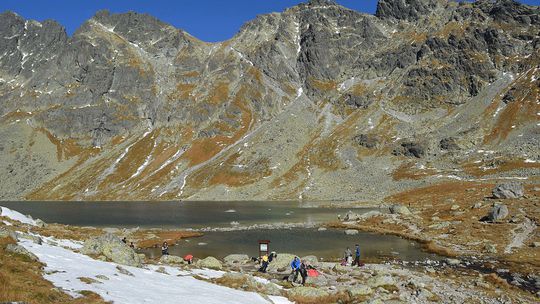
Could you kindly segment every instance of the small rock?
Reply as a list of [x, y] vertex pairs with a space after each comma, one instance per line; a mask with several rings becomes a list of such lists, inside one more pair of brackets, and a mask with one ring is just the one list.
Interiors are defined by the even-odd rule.
[[160, 267], [156, 270], [156, 272], [164, 274], [168, 274], [166, 275], [170, 274], [166, 271], [165, 267], [162, 266]]
[[487, 220], [494, 222], [497, 221], [501, 220], [505, 218], [509, 215], [508, 207], [506, 205], [502, 204], [501, 205], [497, 205], [493, 206], [487, 216]]
[[391, 214], [409, 215], [411, 215], [411, 214], [410, 210], [406, 207], [405, 206], [396, 204], [397, 205], [391, 205], [389, 209]]
[[456, 211], [460, 209], [460, 206], [456, 204], [452, 205], [450, 209], [453, 211]]
[[232, 254], [225, 257], [224, 260], [225, 263], [230, 265], [239, 264], [244, 264], [250, 261], [250, 259], [248, 255], [242, 254]]
[[29, 240], [36, 244], [41, 245], [42, 245], [42, 241], [41, 237], [34, 235], [23, 233], [18, 232], [17, 234], [19, 239], [24, 239]]
[[40, 219], [36, 219], [38, 220], [35, 220], [35, 225], [40, 228], [44, 228], [48, 225], [45, 222]]
[[327, 228], [323, 227], [320, 227], [316, 230], [321, 231], [327, 231]]
[[13, 232], [13, 231], [3, 227], [0, 227], [0, 238], [11, 238], [16, 241], [18, 240], [17, 233]]
[[450, 265], [455, 266], [460, 264], [461, 262], [460, 260], [451, 258], [447, 258], [446, 261], [447, 264]]
[[360, 217], [358, 214], [351, 211], [348, 211], [345, 216], [344, 219], [344, 221], [357, 221], [361, 218]]
[[481, 206], [483, 206], [481, 202], [479, 202], [475, 203], [472, 207], [472, 209], [479, 209], [483, 207]]
[[532, 247], [537, 248], [539, 248], [540, 246], [540, 242], [533, 242], [532, 245]]
[[16, 254], [25, 256], [31, 260], [33, 261], [37, 261], [39, 260], [37, 256], [30, 252], [25, 248], [17, 244], [7, 244], [6, 249], [6, 251]]
[[219, 260], [214, 257], [209, 256], [207, 258], [200, 260], [197, 261], [196, 264], [198, 267], [205, 268], [221, 270], [223, 268], [222, 264]]
[[494, 197], [500, 199], [513, 199], [522, 197], [524, 194], [524, 188], [522, 184], [514, 182], [510, 183], [505, 183], [497, 185], [492, 191], [493, 198]]
[[104, 275], [96, 275], [95, 277], [102, 280], [108, 280], [110, 279], [106, 276]]
[[237, 221], [233, 221], [229, 224], [234, 227], [235, 227], [240, 225], [241, 224]]
[[133, 274], [124, 268], [118, 265], [117, 264], [116, 269], [117, 269], [119, 273], [130, 276], [134, 276]]
[[358, 230], [354, 229], [348, 229], [343, 232], [347, 235], [356, 235], [360, 232]]
[[497, 253], [497, 249], [495, 245], [491, 244], [485, 244], [484, 246], [484, 250], [487, 252], [492, 254], [496, 254]]

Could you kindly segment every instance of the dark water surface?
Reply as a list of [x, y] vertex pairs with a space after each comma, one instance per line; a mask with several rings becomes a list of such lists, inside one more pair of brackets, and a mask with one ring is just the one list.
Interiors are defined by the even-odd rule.
[[[205, 232], [204, 236], [181, 241], [178, 245], [169, 248], [170, 254], [181, 256], [192, 254], [196, 257], [212, 256], [222, 258], [229, 254], [238, 253], [258, 256], [258, 240], [271, 240], [270, 249], [278, 252], [296, 254], [302, 256], [315, 255], [326, 260], [335, 260], [341, 258], [347, 245], [353, 250], [355, 244], [360, 244], [362, 259], [377, 260], [387, 257], [405, 261], [418, 261], [428, 259], [439, 259], [436, 255], [424, 252], [418, 243], [403, 239], [396, 236], [360, 232], [356, 235], [346, 235], [343, 230], [331, 229], [324, 231], [317, 231], [317, 229], [297, 228], [299, 229], [255, 230], [251, 230], [228, 232]], [[151, 257], [159, 257], [161, 253], [160, 248], [153, 248], [140, 251]]]
[[47, 222], [81, 226], [110, 227], [198, 228], [209, 227], [231, 227], [231, 222], [235, 221], [244, 226], [256, 224], [287, 223], [319, 223], [337, 220], [337, 214], [345, 214], [349, 209], [361, 214], [373, 209], [365, 208], [318, 208], [308, 204], [295, 202], [0, 202], [0, 205], [43, 220]]
[[[345, 214], [349, 209], [360, 214], [374, 209], [366, 208], [322, 208], [303, 203], [293, 202], [0, 202], [0, 205], [48, 222], [82, 226], [107, 227], [180, 228], [230, 227], [233, 220], [243, 226], [258, 224], [291, 223], [306, 223], [317, 224], [336, 220], [338, 214]], [[363, 259], [378, 259], [388, 257], [406, 261], [418, 261], [428, 259], [437, 259], [437, 256], [422, 251], [419, 244], [395, 236], [361, 232], [356, 235], [347, 235], [341, 230], [330, 229], [325, 231], [306, 228], [293, 229], [264, 229], [232, 231], [233, 232], [217, 231], [204, 232], [205, 236], [181, 241], [178, 245], [170, 247], [170, 253], [182, 256], [189, 253], [199, 257], [213, 256], [221, 258], [231, 253], [241, 253], [256, 257], [259, 239], [271, 240], [270, 249], [279, 252], [293, 253], [301, 256], [314, 255], [329, 260], [339, 259], [347, 246], [353, 248], [356, 243], [361, 245]], [[142, 251], [150, 256], [155, 257], [161, 255], [158, 247]]]

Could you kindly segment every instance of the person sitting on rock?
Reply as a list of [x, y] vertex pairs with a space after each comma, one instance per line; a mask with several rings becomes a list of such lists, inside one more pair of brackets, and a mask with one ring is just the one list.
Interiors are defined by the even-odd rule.
[[169, 255], [169, 253], [168, 248], [169, 250], [168, 243], [166, 242], [164, 242], [161, 248], [162, 255]]
[[124, 238], [123, 236], [122, 241], [124, 244], [127, 244], [127, 240], [125, 236]]
[[133, 249], [135, 249], [135, 246], [133, 242], [130, 242], [130, 243], [129, 247]]
[[344, 257], [345, 265], [342, 266], [347, 266], [352, 264], [352, 252], [349, 247], [347, 247], [344, 253]]
[[258, 271], [264, 273], [266, 273], [269, 262], [269, 258], [266, 254], [261, 257], [262, 262], [262, 266], [260, 267]]
[[293, 277], [292, 282], [295, 282], [297, 279], [298, 275], [300, 271], [300, 267], [301, 263], [299, 258], [297, 257], [295, 257], [292, 261], [290, 265], [292, 269], [292, 271]]

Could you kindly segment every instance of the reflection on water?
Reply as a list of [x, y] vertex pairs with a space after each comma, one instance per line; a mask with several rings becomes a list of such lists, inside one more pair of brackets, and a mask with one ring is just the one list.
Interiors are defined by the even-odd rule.
[[296, 202], [0, 202], [0, 205], [16, 210], [24, 214], [29, 214], [35, 218], [39, 218], [47, 222], [83, 226], [108, 227], [138, 227], [181, 228], [230, 227], [232, 222], [238, 222], [241, 226], [282, 222], [289, 223], [317, 223], [337, 220], [337, 214], [342, 214], [349, 210], [361, 213], [371, 210], [367, 208], [357, 209], [318, 208]]
[[[317, 231], [317, 229], [282, 229], [278, 230], [253, 230], [229, 232], [208, 232], [202, 237], [185, 240], [169, 249], [170, 253], [174, 255], [184, 256], [189, 253], [199, 258], [210, 256], [221, 258], [234, 253], [247, 254], [251, 256], [258, 256], [258, 240], [270, 240], [270, 251], [296, 254], [300, 256], [315, 255], [326, 260], [335, 260], [341, 258], [347, 246], [354, 250], [354, 245], [359, 244], [361, 248], [362, 258], [370, 260], [392, 257], [403, 261], [416, 261], [429, 259], [437, 259], [436, 255], [423, 252], [417, 243], [394, 236], [369, 233], [360, 233], [356, 235], [347, 235], [341, 230], [330, 229], [325, 231]], [[159, 247], [140, 251], [151, 257], [159, 257], [161, 253]], [[203, 242], [207, 245], [198, 245]]]

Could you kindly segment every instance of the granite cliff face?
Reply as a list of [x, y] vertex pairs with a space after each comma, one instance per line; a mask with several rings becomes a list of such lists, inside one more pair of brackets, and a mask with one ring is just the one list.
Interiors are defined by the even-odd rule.
[[264, 14], [245, 24], [232, 39], [218, 43], [205, 43], [148, 15], [132, 13], [116, 14], [100, 11], [69, 37], [57, 22], [25, 20], [11, 11], [0, 14], [0, 179], [0, 199], [63, 200], [165, 200], [188, 199], [246, 200], [277, 199], [377, 201], [400, 191], [451, 180], [474, 181], [516, 178], [538, 183], [539, 164], [540, 8], [506, 0], [460, 3], [443, 0], [380, 0], [375, 16], [346, 9], [329, 0], [311, 0], [280, 13]]

